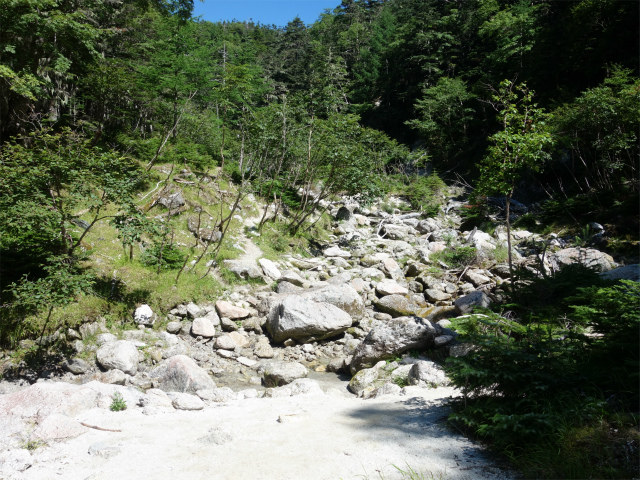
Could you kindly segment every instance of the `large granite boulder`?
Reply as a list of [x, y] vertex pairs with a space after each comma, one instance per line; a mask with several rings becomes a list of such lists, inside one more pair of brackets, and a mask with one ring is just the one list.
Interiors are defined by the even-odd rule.
[[233, 273], [239, 278], [244, 279], [255, 279], [262, 278], [262, 270], [257, 266], [253, 264], [249, 263], [244, 263], [240, 261], [234, 260], [225, 260], [223, 263], [226, 268]]
[[376, 287], [376, 291], [380, 296], [397, 295], [405, 295], [409, 293], [407, 288], [399, 284], [393, 280], [384, 280], [379, 283]]
[[600, 276], [608, 280], [627, 280], [640, 281], [640, 264], [634, 264], [621, 267], [605, 272], [601, 273]]
[[98, 364], [106, 370], [116, 369], [120, 370], [129, 375], [135, 375], [137, 371], [139, 360], [139, 355], [138, 350], [133, 343], [125, 340], [121, 340], [115, 342], [107, 343], [103, 345], [97, 350], [96, 357]]
[[235, 306], [229, 302], [220, 300], [216, 302], [215, 307], [220, 317], [228, 318], [232, 320], [240, 320], [251, 316], [251, 312], [244, 308]]
[[423, 349], [433, 345], [434, 340], [440, 333], [440, 328], [433, 325], [430, 321], [417, 317], [406, 316], [393, 319], [373, 328], [357, 348], [353, 356], [350, 369], [353, 374], [364, 368], [370, 368], [379, 361], [391, 358], [411, 349]]
[[184, 355], [175, 355], [163, 363], [152, 371], [150, 376], [155, 377], [159, 379], [159, 388], [166, 392], [178, 392], [195, 393], [199, 390], [210, 389], [215, 388], [215, 383], [209, 376], [206, 371], [197, 365], [194, 360]]
[[609, 255], [598, 250], [589, 248], [567, 248], [554, 253], [547, 256], [546, 260], [553, 270], [558, 270], [567, 265], [576, 263], [580, 263], [586, 267], [593, 268], [601, 272], [605, 272], [613, 269], [615, 265], [613, 258]]
[[263, 271], [265, 275], [275, 280], [279, 279], [281, 277], [281, 273], [275, 263], [270, 260], [265, 258], [260, 258], [258, 262]]
[[286, 298], [272, 308], [267, 319], [266, 327], [275, 342], [282, 342], [290, 338], [305, 342], [325, 339], [340, 334], [352, 325], [352, 320], [349, 314], [331, 304], [317, 302], [297, 295], [293, 295]]
[[143, 304], [135, 310], [134, 315], [134, 319], [138, 325], [142, 325], [149, 326], [153, 325], [156, 319], [156, 316], [152, 310], [147, 304]]
[[258, 305], [258, 309], [265, 315], [270, 314], [272, 308], [279, 304], [283, 299], [291, 295], [295, 295], [310, 300], [321, 303], [327, 303], [337, 307], [350, 315], [353, 320], [360, 320], [364, 317], [365, 309], [364, 301], [355, 289], [346, 283], [341, 285], [326, 285], [317, 287], [302, 291], [297, 291], [275, 295], [266, 298]]
[[416, 363], [412, 365], [408, 375], [408, 381], [410, 385], [416, 385], [432, 387], [445, 386], [449, 384], [449, 380], [442, 369], [432, 361], [419, 360]]

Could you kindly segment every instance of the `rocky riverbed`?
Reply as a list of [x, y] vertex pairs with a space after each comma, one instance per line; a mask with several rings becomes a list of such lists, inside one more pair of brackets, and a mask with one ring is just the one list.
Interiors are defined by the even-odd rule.
[[[437, 478], [507, 478], [512, 475], [498, 468], [479, 447], [445, 425], [447, 398], [456, 394], [437, 359], [466, 354], [470, 346], [458, 341], [449, 319], [471, 313], [474, 307], [501, 301], [509, 270], [499, 253], [506, 248], [506, 231], [499, 226], [492, 235], [476, 229], [462, 232], [461, 202], [451, 199], [438, 218], [425, 218], [418, 212], [387, 211], [348, 203], [334, 207], [331, 240], [310, 257], [290, 255], [270, 261], [253, 245], [250, 221], [244, 243], [248, 254], [224, 265], [242, 279], [262, 278], [265, 285], [236, 285], [212, 303], [184, 302], [163, 313], [141, 304], [131, 315], [138, 329], [111, 332], [99, 318], [75, 330], [59, 331], [44, 342], [64, 340], [75, 353], [46, 371], [34, 372], [18, 364], [0, 385], [0, 477], [5, 478], [262, 478], [266, 479], [403, 478], [399, 469], [412, 469]], [[516, 261], [528, 268], [553, 271], [575, 261], [602, 269], [604, 275], [638, 279], [638, 265], [620, 266], [610, 256], [593, 248], [577, 248], [557, 235], [541, 236], [517, 229], [511, 233]], [[467, 264], [448, 265], [439, 253], [464, 248], [475, 253]], [[123, 412], [110, 411], [116, 392], [128, 407]], [[392, 199], [396, 207], [403, 207], [400, 199]]]

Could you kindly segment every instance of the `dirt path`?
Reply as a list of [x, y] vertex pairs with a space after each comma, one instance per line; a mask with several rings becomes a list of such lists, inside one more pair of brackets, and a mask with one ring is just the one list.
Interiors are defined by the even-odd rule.
[[[481, 448], [446, 427], [443, 422], [448, 410], [443, 404], [454, 391], [450, 387], [427, 390], [411, 387], [411, 394], [363, 401], [333, 389], [324, 394], [246, 400], [212, 406], [200, 411], [174, 411], [146, 417], [139, 408], [116, 413], [97, 409], [84, 413], [77, 418], [86, 423], [122, 432], [91, 430], [77, 438], [36, 451], [34, 466], [14, 478], [29, 479], [101, 480], [112, 479], [205, 479], [252, 480], [397, 479], [404, 478], [393, 465], [422, 473], [425, 478], [456, 480], [485, 478], [506, 479], [509, 475], [495, 466]], [[89, 455], [90, 449], [103, 455]]]

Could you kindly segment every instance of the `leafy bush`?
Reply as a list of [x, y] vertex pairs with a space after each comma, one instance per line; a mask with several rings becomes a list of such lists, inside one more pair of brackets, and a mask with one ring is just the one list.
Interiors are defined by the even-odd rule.
[[420, 177], [414, 178], [406, 188], [404, 194], [411, 205], [413, 209], [422, 210], [428, 216], [432, 217], [438, 214], [441, 203], [441, 195], [446, 187], [445, 183], [436, 174], [432, 174], [426, 177]]
[[144, 250], [141, 261], [145, 265], [155, 267], [160, 266], [161, 269], [176, 269], [181, 268], [184, 263], [186, 257], [174, 244], [165, 244], [154, 242], [151, 246]]
[[464, 268], [477, 262], [477, 250], [473, 247], [467, 247], [459, 246], [457, 247], [450, 247], [431, 256], [431, 259], [435, 261], [441, 261], [450, 267], [457, 268]]
[[[624, 281], [617, 285], [605, 284], [593, 272], [581, 281], [575, 280], [586, 272], [584, 267], [563, 269], [557, 276], [526, 281], [517, 294], [511, 291], [511, 300], [521, 299], [524, 304], [510, 303], [501, 315], [488, 311], [453, 320], [453, 327], [461, 335], [460, 339], [475, 345], [467, 356], [447, 359], [447, 368], [454, 384], [463, 391], [463, 396], [453, 402], [455, 412], [450, 418], [476, 434], [491, 441], [494, 446], [521, 462], [525, 461], [530, 449], [542, 449], [546, 452], [575, 448], [563, 443], [574, 437], [576, 431], [596, 425], [617, 415], [616, 411], [633, 411], [638, 405], [638, 377], [640, 318], [640, 283]], [[532, 476], [567, 476], [584, 474], [584, 469], [569, 467], [560, 460], [552, 467], [545, 465], [546, 472], [535, 466]], [[584, 286], [589, 280], [597, 285]]]
[[127, 409], [127, 406], [125, 400], [124, 400], [119, 392], [115, 392], [112, 398], [112, 402], [110, 406], [110, 410], [115, 412], [122, 411]]

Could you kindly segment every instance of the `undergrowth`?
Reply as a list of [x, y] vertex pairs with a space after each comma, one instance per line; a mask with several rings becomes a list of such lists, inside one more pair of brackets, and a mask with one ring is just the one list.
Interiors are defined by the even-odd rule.
[[626, 478], [634, 473], [638, 463], [638, 405], [639, 317], [640, 283], [626, 281], [616, 284], [606, 282], [585, 267], [573, 266], [552, 277], [537, 278], [520, 276], [517, 290], [510, 292], [510, 302], [495, 311], [488, 311], [452, 320], [453, 327], [460, 335], [459, 339], [474, 344], [477, 348], [464, 357], [449, 358], [447, 368], [454, 384], [463, 391], [463, 396], [453, 401], [454, 413], [450, 419], [472, 434], [489, 441], [494, 448], [509, 456], [529, 478]]

